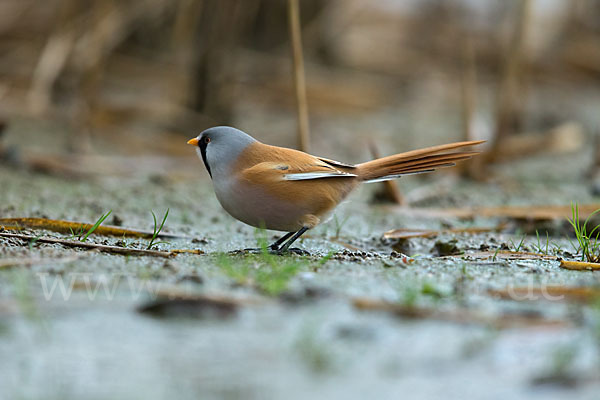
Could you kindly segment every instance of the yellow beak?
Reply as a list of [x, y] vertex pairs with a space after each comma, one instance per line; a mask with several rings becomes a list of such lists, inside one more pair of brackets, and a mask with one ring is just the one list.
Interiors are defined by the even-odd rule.
[[199, 141], [197, 138], [193, 138], [188, 141], [187, 140], [187, 144], [188, 144], [192, 145], [197, 146]]

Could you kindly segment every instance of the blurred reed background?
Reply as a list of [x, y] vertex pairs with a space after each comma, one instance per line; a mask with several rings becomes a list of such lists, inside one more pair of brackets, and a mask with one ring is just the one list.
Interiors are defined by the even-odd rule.
[[[600, 0], [425, 0], [300, 0], [300, 16], [313, 153], [354, 160], [367, 156], [367, 138], [376, 138], [386, 153], [462, 138], [488, 138], [491, 152], [478, 163], [496, 162], [541, 151], [575, 151], [594, 135], [600, 125]], [[189, 155], [184, 139], [212, 125], [231, 124], [273, 144], [296, 146], [296, 102], [287, 0], [1, 0], [0, 5], [0, 117], [6, 129], [4, 159], [28, 160], [44, 169], [44, 157], [52, 154], [142, 154]], [[474, 178], [481, 177], [482, 165], [473, 164], [462, 172]], [[45, 153], [29, 157], [28, 148], [37, 144]], [[7, 142], [20, 144], [19, 149], [7, 152]]]

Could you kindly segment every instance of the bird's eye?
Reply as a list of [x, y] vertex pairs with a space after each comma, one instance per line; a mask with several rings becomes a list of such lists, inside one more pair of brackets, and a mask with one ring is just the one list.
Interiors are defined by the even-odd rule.
[[205, 144], [207, 144], [212, 140], [208, 137], [205, 137], [203, 140]]

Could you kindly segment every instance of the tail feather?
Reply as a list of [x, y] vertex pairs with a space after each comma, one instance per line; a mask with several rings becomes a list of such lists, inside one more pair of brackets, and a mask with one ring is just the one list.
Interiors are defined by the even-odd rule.
[[386, 157], [374, 160], [357, 165], [358, 175], [361, 180], [367, 182], [372, 182], [393, 179], [408, 174], [422, 173], [429, 172], [438, 168], [453, 166], [457, 162], [470, 158], [479, 152], [465, 151], [451, 152], [449, 151], [482, 143], [485, 141], [466, 141], [436, 146], [407, 152]]
[[400, 171], [407, 169], [417, 168], [423, 166], [432, 166], [441, 163], [443, 164], [449, 161], [460, 161], [469, 158], [474, 155], [479, 154], [478, 152], [463, 152], [429, 156], [419, 158], [405, 161], [401, 161], [397, 163], [382, 166], [383, 168], [387, 168]]

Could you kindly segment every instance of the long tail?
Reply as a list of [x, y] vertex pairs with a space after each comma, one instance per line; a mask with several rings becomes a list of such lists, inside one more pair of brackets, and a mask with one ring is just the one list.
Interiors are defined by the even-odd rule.
[[403, 175], [430, 172], [438, 168], [454, 166], [457, 162], [470, 158], [479, 152], [466, 151], [452, 152], [453, 150], [483, 143], [484, 141], [465, 141], [430, 147], [398, 154], [366, 162], [356, 166], [358, 170], [358, 175], [361, 180], [368, 183], [388, 180], [397, 178]]

